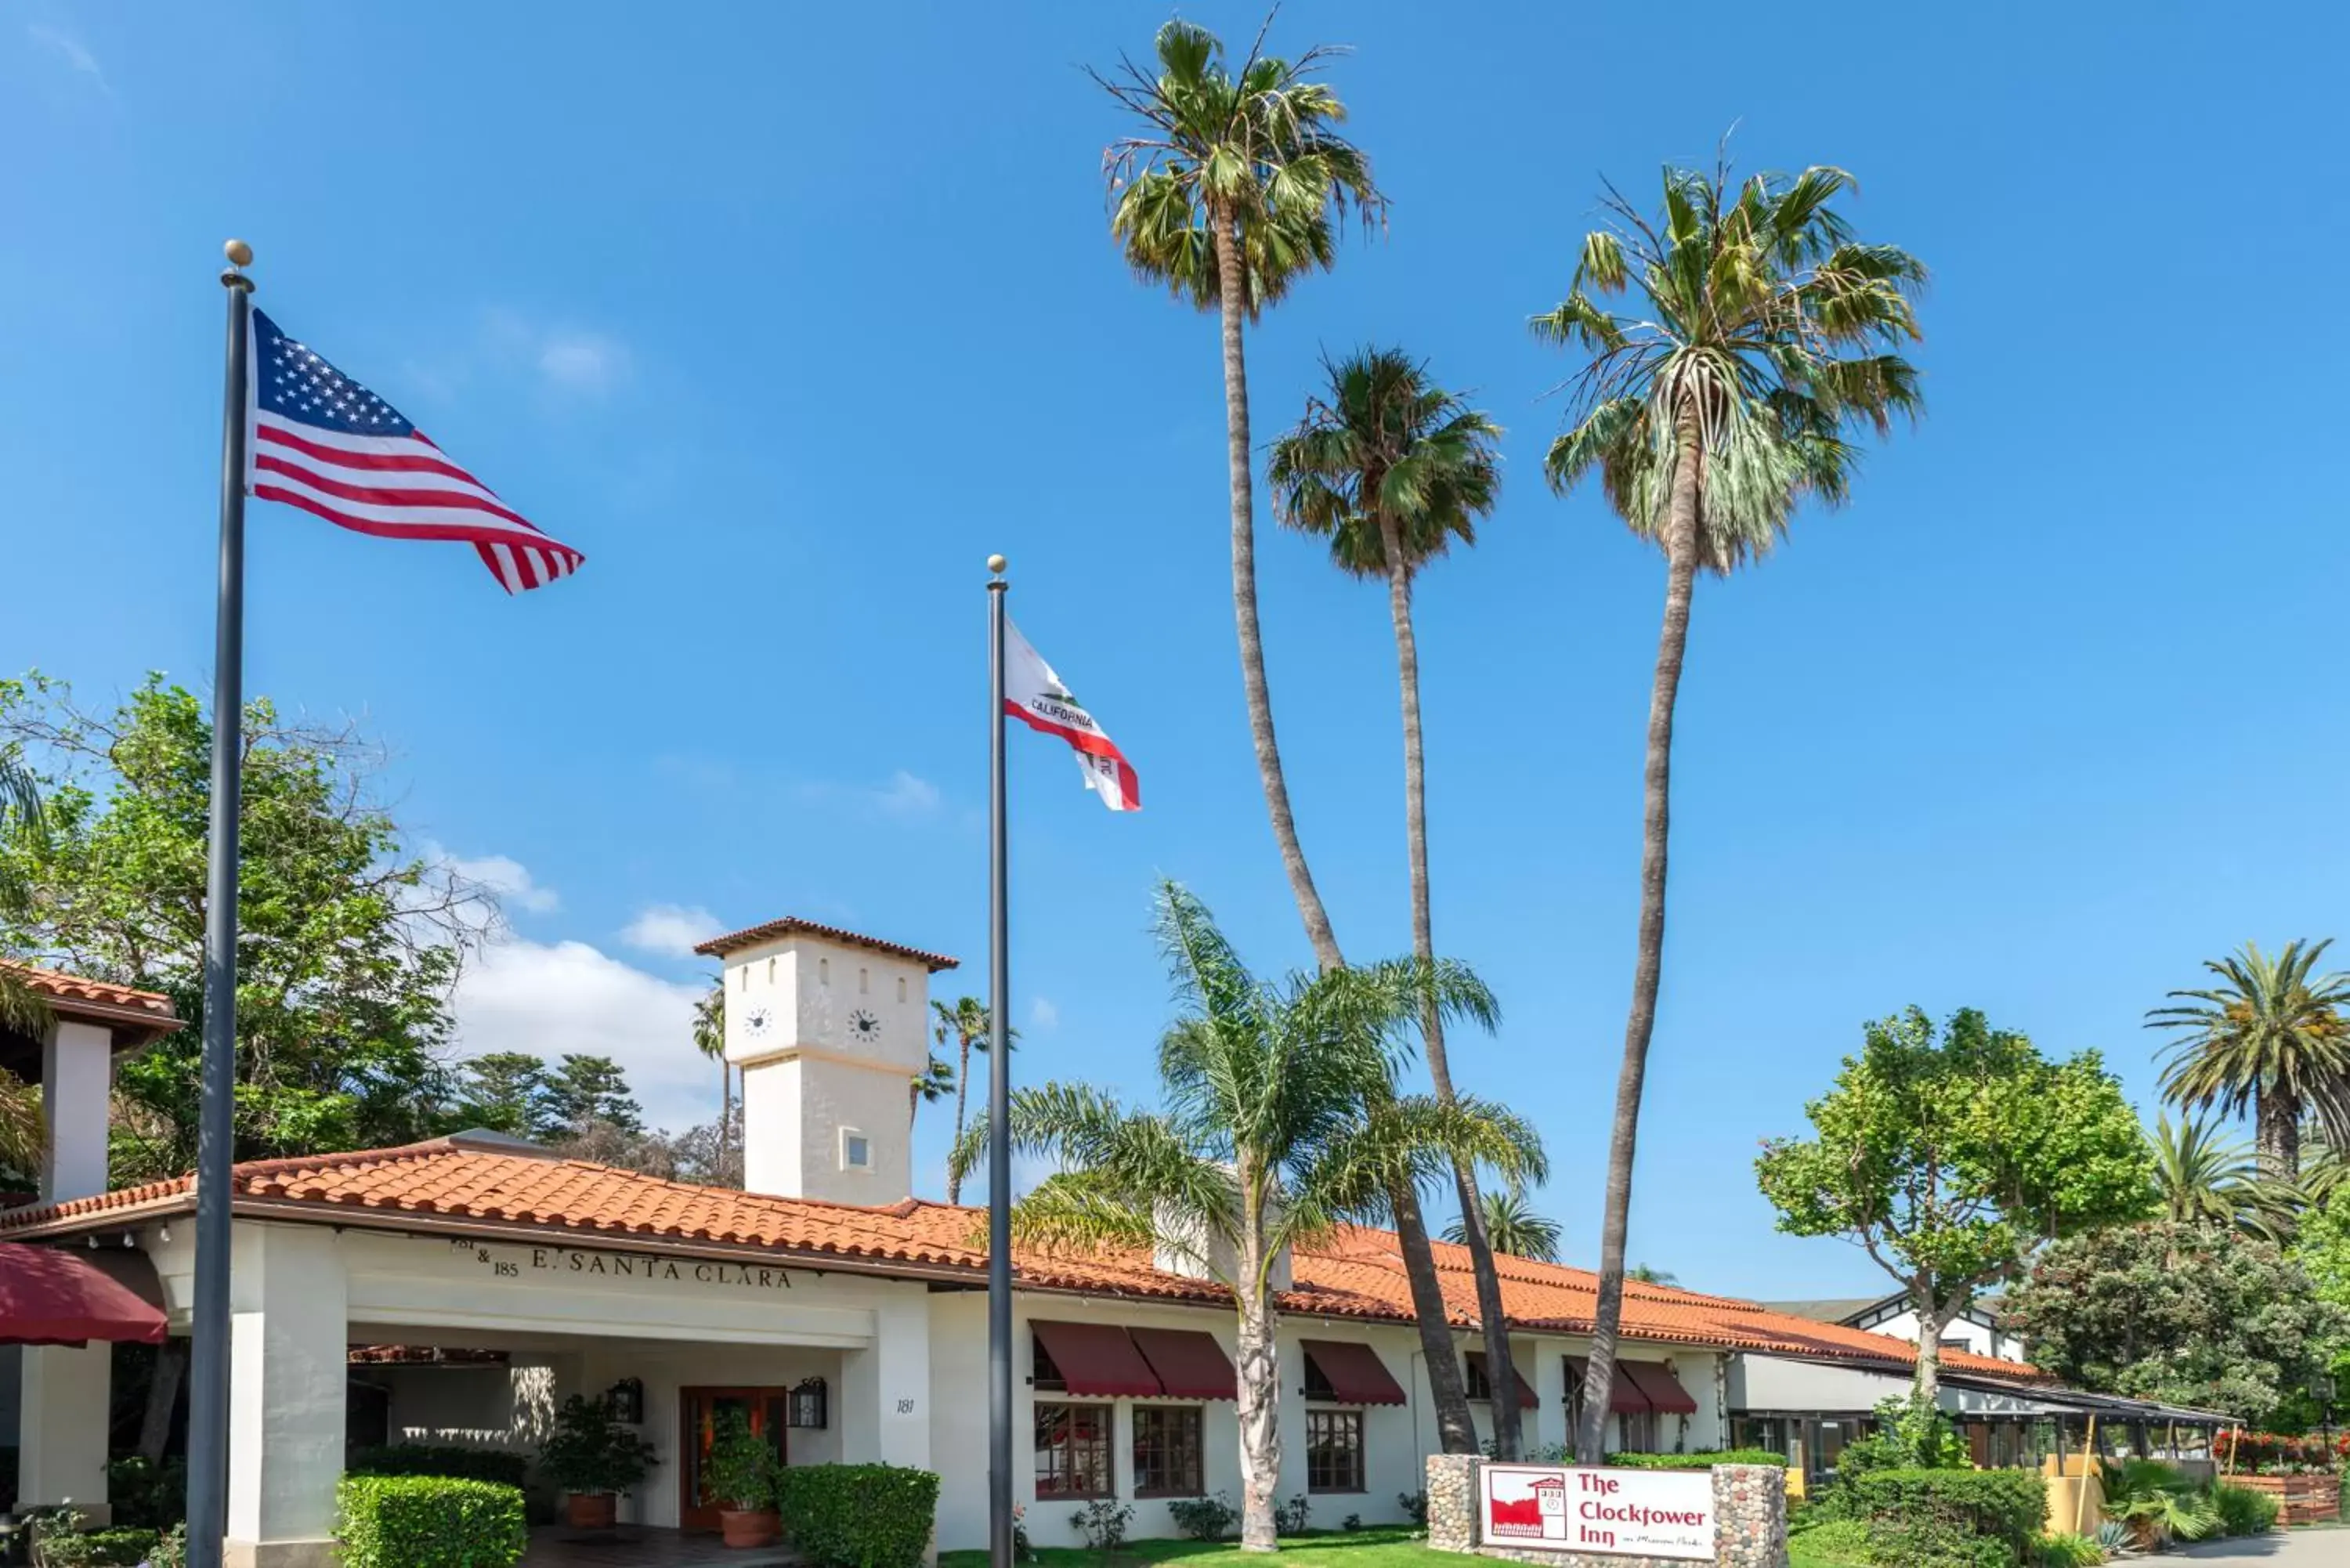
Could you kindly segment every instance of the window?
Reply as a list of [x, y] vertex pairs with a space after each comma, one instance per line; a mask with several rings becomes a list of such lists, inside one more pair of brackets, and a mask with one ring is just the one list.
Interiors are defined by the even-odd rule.
[[844, 1127], [841, 1131], [841, 1160], [843, 1168], [848, 1169], [870, 1169], [872, 1166], [870, 1140], [859, 1131]]
[[828, 958], [820, 957], [818, 967], [818, 980], [820, 985], [828, 984]]
[[1621, 1451], [1630, 1453], [1653, 1453], [1659, 1451], [1659, 1419], [1654, 1410], [1620, 1413]]
[[1051, 1356], [1042, 1339], [1032, 1334], [1032, 1386], [1041, 1390], [1065, 1392], [1066, 1388], [1065, 1377]]
[[1201, 1444], [1202, 1411], [1197, 1407], [1166, 1407], [1139, 1405], [1134, 1407], [1132, 1455], [1134, 1494], [1138, 1497], [1196, 1497], [1202, 1494]]
[[1943, 1351], [1968, 1352], [1971, 1347], [1971, 1343], [1966, 1336], [1943, 1336], [1939, 1341], [1939, 1346]]
[[1035, 1407], [1035, 1494], [1040, 1498], [1105, 1498], [1113, 1494], [1110, 1454], [1112, 1407], [1107, 1405], [1039, 1404]]
[[1471, 1400], [1490, 1401], [1492, 1397], [1491, 1381], [1487, 1370], [1485, 1355], [1478, 1352], [1467, 1352], [1463, 1355], [1465, 1394]]
[[868, 994], [868, 970], [861, 966], [858, 971], [858, 991], [860, 995]]
[[1365, 1490], [1364, 1415], [1360, 1410], [1309, 1410], [1306, 1414], [1306, 1456], [1307, 1490], [1312, 1493], [1358, 1492]]
[[904, 977], [900, 976], [897, 981], [897, 1000], [901, 1003], [907, 1001], [908, 992], [907, 982]]
[[1302, 1392], [1308, 1400], [1334, 1401], [1337, 1397], [1335, 1388], [1311, 1353], [1307, 1352], [1304, 1355], [1305, 1371]]
[[767, 961], [766, 978], [771, 983], [775, 980], [777, 960], [772, 956]]

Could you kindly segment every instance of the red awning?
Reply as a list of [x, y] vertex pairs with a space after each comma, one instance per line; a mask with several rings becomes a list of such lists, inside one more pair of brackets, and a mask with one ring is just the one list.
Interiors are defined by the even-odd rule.
[[[1645, 1414], [1655, 1408], [1641, 1387], [1624, 1373], [1625, 1363], [1619, 1360], [1611, 1385], [1609, 1409], [1614, 1414]], [[1579, 1405], [1587, 1362], [1586, 1357], [1565, 1356], [1567, 1397], [1570, 1407]]]
[[1125, 1328], [1111, 1324], [1031, 1319], [1029, 1325], [1068, 1393], [1099, 1397], [1156, 1397], [1165, 1392], [1158, 1376], [1139, 1352]]
[[1213, 1337], [1204, 1331], [1137, 1327], [1130, 1330], [1131, 1338], [1158, 1377], [1167, 1396], [1184, 1398], [1236, 1400], [1236, 1375], [1232, 1365]]
[[[0, 1243], [0, 1344], [82, 1345], [93, 1341], [161, 1344], [167, 1336], [167, 1324], [151, 1264], [143, 1254], [115, 1250], [88, 1253], [16, 1243]], [[121, 1282], [117, 1273], [130, 1275], [140, 1288]]]
[[[1523, 1374], [1513, 1362], [1513, 1371], [1521, 1407], [1529, 1409], [1538, 1407], [1538, 1397]], [[1466, 1358], [1475, 1365], [1481, 1376], [1485, 1377], [1490, 1388], [1490, 1376], [1486, 1375], [1486, 1357], [1482, 1352], [1469, 1352]]]
[[1370, 1346], [1359, 1343], [1301, 1340], [1300, 1348], [1330, 1389], [1329, 1397], [1338, 1403], [1355, 1405], [1401, 1405], [1407, 1403], [1404, 1393]]
[[1627, 1378], [1639, 1388], [1653, 1408], [1659, 1414], [1691, 1415], [1698, 1411], [1697, 1403], [1679, 1382], [1675, 1374], [1661, 1363], [1617, 1361], [1618, 1382]]

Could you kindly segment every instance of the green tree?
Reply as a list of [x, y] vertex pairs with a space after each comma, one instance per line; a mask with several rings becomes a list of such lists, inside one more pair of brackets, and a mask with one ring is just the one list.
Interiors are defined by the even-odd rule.
[[1128, 59], [1092, 78], [1138, 124], [1104, 151], [1103, 167], [1110, 198], [1112, 235], [1138, 278], [1165, 286], [1179, 301], [1220, 313], [1226, 416], [1232, 597], [1252, 742], [1279, 852], [1310, 940], [1324, 968], [1342, 962], [1337, 942], [1299, 843], [1275, 735], [1259, 624], [1254, 555], [1254, 509], [1243, 329], [1307, 272], [1333, 265], [1336, 225], [1350, 206], [1373, 219], [1385, 206], [1364, 154], [1340, 133], [1347, 109], [1327, 84], [1309, 79], [1336, 51], [1316, 47], [1293, 60], [1264, 55], [1262, 34], [1237, 72], [1228, 67], [1222, 41], [1200, 26], [1176, 19], [1159, 29], [1151, 69]]
[[2030, 1345], [2033, 1362], [2075, 1387], [2226, 1412], [2256, 1426], [2307, 1385], [2350, 1324], [2341, 1305], [2324, 1299], [2303, 1267], [2271, 1243], [2221, 1228], [2158, 1222], [2085, 1232], [2055, 1242], [2036, 1258], [2028, 1275], [2005, 1293], [2002, 1320]]
[[[1014, 1206], [1014, 1234], [1031, 1245], [1141, 1248], [1232, 1287], [1235, 1303], [1243, 1547], [1274, 1547], [1274, 1497], [1281, 1466], [1274, 1271], [1284, 1250], [1320, 1235], [1339, 1220], [1382, 1212], [1400, 1172], [1407, 1187], [1432, 1179], [1462, 1156], [1517, 1175], [1541, 1170], [1540, 1146], [1519, 1117], [1467, 1096], [1448, 1107], [1427, 1096], [1397, 1097], [1392, 1085], [1424, 999], [1432, 994], [1450, 1018], [1491, 1012], [1490, 993], [1461, 965], [1402, 961], [1265, 981], [1252, 974], [1195, 897], [1170, 882], [1160, 888], [1157, 927], [1181, 1010], [1159, 1046], [1162, 1110], [1134, 1110], [1091, 1085], [1049, 1083], [1012, 1096], [1009, 1133], [1014, 1149], [1050, 1156], [1058, 1168]], [[987, 1118], [980, 1116], [956, 1150], [955, 1165], [968, 1169], [984, 1154]]]
[[1812, 1138], [1768, 1140], [1756, 1166], [1761, 1189], [1779, 1211], [1778, 1230], [1799, 1236], [1839, 1236], [1855, 1241], [1907, 1292], [1919, 1320], [1915, 1397], [1930, 1403], [1938, 1393], [1939, 1331], [1986, 1286], [2016, 1277], [2039, 1242], [2139, 1216], [2147, 1209], [2152, 1179], [2147, 1144], [2117, 1083], [2094, 1051], [2052, 1064], [2022, 1033], [1993, 1029], [1979, 1011], [1960, 1010], [1939, 1034], [1921, 1009], [1867, 1024], [1862, 1054], [1846, 1059], [1832, 1091], [1806, 1106]]
[[[448, 1096], [446, 1000], [464, 953], [498, 925], [493, 890], [412, 853], [372, 788], [382, 753], [355, 728], [283, 721], [265, 698], [246, 707], [241, 856], [235, 1155], [239, 1159], [405, 1143], [442, 1131]], [[118, 1067], [114, 1180], [140, 1181], [192, 1168], [195, 1152], [211, 727], [205, 707], [189, 691], [151, 676], [110, 713], [84, 711], [63, 683], [37, 675], [0, 684], [0, 748], [15, 747], [43, 789], [46, 834], [0, 838], [0, 875], [31, 890], [27, 905], [0, 911], [0, 950], [31, 955], [75, 972], [168, 993], [188, 1025]]]
[[2300, 1176], [2301, 1123], [2312, 1110], [2350, 1127], [2350, 974], [2318, 972], [2315, 967], [2330, 945], [2331, 938], [2318, 942], [2291, 941], [2272, 960], [2253, 944], [2204, 966], [2220, 982], [2207, 989], [2169, 992], [2174, 1005], [2149, 1011], [2148, 1026], [2183, 1032], [2165, 1065], [2162, 1083], [2167, 1097], [2186, 1110], [2254, 1115], [2259, 1160], [2269, 1179], [2292, 1183]]
[[[985, 1054], [990, 1047], [992, 1016], [984, 1002], [978, 998], [965, 995], [951, 1004], [933, 999], [934, 1041], [942, 1048], [951, 1038], [958, 1053], [952, 1071], [955, 1103], [954, 1138], [959, 1144], [966, 1130], [971, 1058], [974, 1053]], [[961, 1173], [950, 1167], [947, 1201], [951, 1205], [960, 1204]], [[1007, 1047], [1017, 1048], [1018, 1030], [1006, 1026]]]
[[[1576, 379], [1574, 421], [1546, 454], [1546, 475], [1562, 493], [1595, 471], [1622, 520], [1665, 553], [1667, 587], [1648, 725], [1641, 888], [1636, 964], [1611, 1138], [1594, 1336], [1575, 1449], [1584, 1463], [1597, 1461], [1614, 1370], [1639, 1107], [1659, 988], [1665, 925], [1672, 737], [1696, 576], [1701, 567], [1724, 575], [1772, 547], [1800, 499], [1843, 500], [1856, 458], [1845, 434], [1864, 422], [1884, 433], [1893, 414], [1918, 410], [1916, 371], [1894, 350], [1918, 335], [1911, 299], [1926, 280], [1923, 265], [1895, 246], [1860, 244], [1831, 204], [1852, 182], [1842, 170], [1815, 166], [1793, 178], [1762, 174], [1733, 182], [1725, 164], [1712, 174], [1667, 168], [1659, 213], [1651, 220], [1610, 187], [1606, 226], [1587, 235], [1565, 301], [1531, 323], [1538, 337], [1581, 347], [1590, 358]], [[1632, 289], [1643, 297], [1638, 317], [1613, 315], [1593, 297]]]
[[1627, 1270], [1626, 1279], [1641, 1282], [1668, 1286], [1678, 1285], [1678, 1275], [1672, 1271], [1659, 1269], [1642, 1263], [1633, 1265]]
[[[36, 1181], [46, 1137], [38, 1089], [0, 1068], [0, 1179]], [[0, 746], [0, 842], [35, 840], [42, 832], [44, 818], [36, 783], [14, 745]], [[0, 961], [0, 1034], [16, 1033], [36, 1040], [44, 1038], [51, 1020], [48, 1006], [15, 967]], [[0, 856], [0, 914], [22, 918], [31, 906], [32, 889], [23, 878], [23, 860], [18, 856]]]
[[545, 1125], [566, 1129], [577, 1137], [594, 1127], [608, 1127], [624, 1134], [636, 1135], [644, 1131], [640, 1106], [629, 1091], [624, 1069], [611, 1058], [596, 1054], [565, 1054], [546, 1076], [543, 1095]]
[[2173, 1223], [2233, 1227], [2272, 1241], [2281, 1241], [2293, 1228], [2302, 1198], [2296, 1190], [2264, 1179], [2255, 1159], [2241, 1144], [2219, 1137], [2204, 1117], [2184, 1116], [2175, 1125], [2167, 1114], [2158, 1113], [2156, 1127], [2147, 1134], [2161, 1216]]
[[[1273, 444], [1268, 473], [1276, 516], [1286, 525], [1325, 539], [1340, 571], [1385, 585], [1398, 659], [1403, 738], [1408, 863], [1415, 953], [1425, 962], [1434, 959], [1429, 882], [1419, 659], [1411, 601], [1417, 574], [1454, 543], [1474, 545], [1476, 521], [1490, 513], [1499, 495], [1498, 425], [1434, 382], [1423, 364], [1393, 348], [1361, 350], [1340, 361], [1325, 361], [1326, 389], [1309, 399], [1302, 421]], [[1475, 1436], [1424, 1223], [1415, 1206], [1406, 1202], [1396, 1216], [1400, 1250], [1411, 1280], [1443, 1436], [1454, 1452], [1475, 1448]], [[1490, 1375], [1502, 1387], [1511, 1383], [1510, 1347], [1498, 1277], [1471, 1168], [1455, 1171], [1463, 1242], [1471, 1252]], [[1430, 1008], [1421, 1024], [1430, 1070], [1439, 1099], [1450, 1102], [1454, 1094], [1440, 1021]], [[1519, 1409], [1513, 1401], [1493, 1404], [1494, 1454], [1515, 1459], [1519, 1449]]]
[[909, 1134], [923, 1103], [936, 1103], [951, 1093], [960, 1095], [961, 1089], [953, 1065], [933, 1053], [927, 1054], [924, 1069], [909, 1079]]
[[[1563, 1229], [1558, 1221], [1534, 1210], [1520, 1189], [1513, 1187], [1480, 1193], [1484, 1231], [1493, 1251], [1521, 1258], [1555, 1264]], [[1445, 1229], [1443, 1240], [1455, 1244], [1467, 1245], [1468, 1228], [1458, 1215]]]
[[549, 1072], [544, 1059], [525, 1052], [489, 1053], [465, 1061], [460, 1067], [456, 1118], [466, 1127], [479, 1127], [526, 1137], [543, 1138], [559, 1136], [564, 1129], [552, 1120], [548, 1105]]
[[706, 1059], [715, 1061], [721, 1068], [722, 1097], [716, 1137], [721, 1147], [729, 1140], [732, 1119], [733, 1068], [726, 1059], [724, 1032], [725, 997], [723, 974], [712, 978], [711, 987], [695, 1004], [691, 1023], [691, 1036], [696, 1051]]

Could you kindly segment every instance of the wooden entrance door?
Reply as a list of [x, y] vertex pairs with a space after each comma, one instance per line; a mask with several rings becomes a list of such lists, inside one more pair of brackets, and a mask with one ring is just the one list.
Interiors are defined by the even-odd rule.
[[733, 1407], [745, 1412], [753, 1431], [767, 1439], [781, 1462], [785, 1453], [785, 1424], [788, 1391], [781, 1387], [688, 1387], [680, 1390], [681, 1422], [680, 1521], [685, 1531], [714, 1532], [720, 1529], [719, 1506], [721, 1500], [704, 1496], [704, 1472], [721, 1412]]

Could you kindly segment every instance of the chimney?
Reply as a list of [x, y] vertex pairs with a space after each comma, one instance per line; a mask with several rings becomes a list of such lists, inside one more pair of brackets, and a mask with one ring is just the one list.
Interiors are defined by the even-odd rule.
[[866, 1206], [888, 1206], [910, 1197], [911, 1088], [928, 1061], [930, 973], [955, 966], [955, 960], [788, 917], [712, 940], [696, 950], [723, 960], [725, 1056], [742, 1070], [745, 1186], [751, 1191]]
[[[1211, 1234], [1196, 1217], [1182, 1215], [1163, 1202], [1154, 1206], [1153, 1264], [1158, 1270], [1184, 1277], [1235, 1283], [1238, 1268], [1237, 1250], [1230, 1241]], [[1277, 1252], [1269, 1273], [1270, 1288], [1280, 1293], [1293, 1288], [1292, 1250], [1284, 1246]], [[1269, 1212], [1269, 1224], [1275, 1217]]]
[[25, 965], [9, 967], [48, 1008], [51, 1019], [34, 1063], [31, 1040], [0, 1032], [0, 1063], [41, 1088], [44, 1145], [38, 1187], [41, 1201], [52, 1202], [100, 1194], [108, 1189], [111, 1070], [115, 1056], [139, 1049], [182, 1026], [166, 996]]

